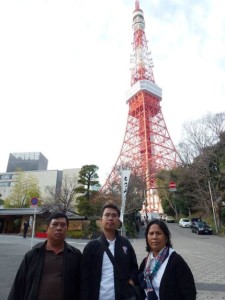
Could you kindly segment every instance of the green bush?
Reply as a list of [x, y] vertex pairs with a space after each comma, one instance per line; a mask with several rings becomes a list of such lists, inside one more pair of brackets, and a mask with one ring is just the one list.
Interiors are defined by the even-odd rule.
[[84, 234], [84, 232], [80, 230], [80, 231], [75, 230], [71, 230], [69, 231], [68, 231], [67, 235], [69, 238], [80, 239], [85, 237]]
[[37, 227], [36, 232], [46, 232], [46, 228], [44, 227]]
[[126, 235], [131, 238], [135, 238], [136, 237], [135, 224], [131, 222], [127, 221], [129, 222], [125, 222]]
[[101, 233], [99, 228], [96, 223], [96, 220], [90, 220], [90, 224], [88, 226], [87, 230], [85, 232], [86, 237], [90, 239], [94, 239], [98, 237], [98, 235], [99, 237]]

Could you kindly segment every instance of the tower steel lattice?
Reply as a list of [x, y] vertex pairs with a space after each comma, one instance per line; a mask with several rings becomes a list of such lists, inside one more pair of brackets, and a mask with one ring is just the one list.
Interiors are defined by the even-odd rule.
[[155, 184], [156, 174], [159, 170], [166, 169], [170, 169], [175, 167], [179, 161], [179, 156], [170, 137], [162, 112], [160, 104], [162, 97], [162, 90], [155, 82], [152, 68], [153, 68], [151, 53], [149, 52], [145, 33], [145, 22], [143, 12], [140, 8], [139, 1], [135, 0], [135, 9], [133, 13], [133, 53], [131, 57], [131, 87], [127, 94], [127, 100], [126, 102], [129, 106], [128, 116], [125, 134], [120, 153], [116, 162], [101, 191], [110, 190], [112, 183], [120, 179], [120, 169], [129, 168], [135, 173], [145, 178], [147, 192], [146, 197], [147, 203], [146, 207], [148, 211], [159, 211], [160, 207]]

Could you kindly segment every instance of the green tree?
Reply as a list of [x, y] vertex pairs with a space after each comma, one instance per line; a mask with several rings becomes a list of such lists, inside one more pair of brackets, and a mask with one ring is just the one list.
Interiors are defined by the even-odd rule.
[[161, 201], [161, 204], [165, 213], [169, 215], [175, 215], [177, 219], [178, 211], [178, 205], [177, 192], [171, 192], [169, 189], [169, 182], [172, 181], [177, 183], [177, 179], [176, 172], [175, 170], [163, 170], [158, 173], [156, 178], [158, 194]]
[[77, 197], [78, 204], [77, 206], [78, 210], [81, 215], [88, 216], [93, 215], [94, 209], [92, 205], [91, 200], [95, 197], [98, 192], [99, 187], [100, 188], [97, 171], [98, 171], [98, 167], [95, 165], [84, 165], [81, 169], [79, 173], [79, 177], [78, 182], [80, 185], [74, 190], [81, 195]]
[[4, 200], [2, 198], [1, 200], [2, 194], [0, 194], [0, 205], [4, 205]]
[[[130, 236], [134, 236], [135, 232], [135, 224], [137, 217], [138, 211], [142, 210], [142, 206], [145, 199], [145, 195], [146, 185], [144, 178], [138, 174], [133, 171], [131, 172], [127, 189], [125, 208], [124, 215], [124, 224], [127, 231]], [[111, 202], [121, 208], [122, 201], [121, 186], [121, 171], [119, 171], [117, 176], [116, 176], [111, 180], [107, 182], [107, 190], [106, 188], [97, 195], [94, 200], [95, 206], [98, 205], [99, 211], [106, 202]], [[129, 167], [124, 165], [124, 169], [129, 169]]]
[[40, 198], [41, 195], [37, 177], [31, 174], [23, 172], [24, 171], [19, 171], [17, 174], [15, 185], [13, 186], [9, 196], [5, 199], [4, 204], [5, 207], [14, 208], [23, 208], [30, 207], [31, 203], [31, 200], [33, 197]]

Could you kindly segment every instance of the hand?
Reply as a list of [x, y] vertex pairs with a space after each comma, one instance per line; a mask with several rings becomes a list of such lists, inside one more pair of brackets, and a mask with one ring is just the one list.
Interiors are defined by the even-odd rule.
[[128, 280], [129, 284], [134, 285], [134, 281], [131, 279]]

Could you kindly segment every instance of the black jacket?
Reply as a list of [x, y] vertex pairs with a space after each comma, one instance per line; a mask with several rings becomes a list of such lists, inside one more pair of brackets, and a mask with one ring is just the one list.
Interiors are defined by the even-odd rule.
[[[161, 280], [159, 291], [160, 300], [196, 300], [196, 289], [194, 281], [193, 275], [189, 267], [182, 257], [174, 251], [170, 256], [168, 262]], [[146, 257], [142, 262], [139, 269], [139, 273], [142, 273], [144, 270], [146, 261]]]
[[[9, 295], [7, 300], [35, 300], [37, 299], [40, 280], [43, 266], [46, 241], [37, 244], [29, 251], [25, 255], [22, 261], [17, 273], [12, 287]], [[64, 264], [63, 268], [64, 288], [64, 300], [75, 300], [79, 299], [80, 280], [81, 268], [81, 262], [82, 256], [81, 251], [77, 249], [70, 245], [65, 242], [64, 253]]]
[[[82, 275], [81, 298], [83, 300], [98, 300], [99, 298], [100, 285], [101, 279], [102, 265], [104, 250], [99, 240], [100, 239], [108, 246], [108, 243], [103, 234], [100, 238], [91, 241], [86, 245], [83, 252], [82, 267]], [[133, 279], [136, 284], [137, 280], [137, 276], [138, 266], [135, 252], [132, 246], [129, 241], [125, 238], [121, 236], [117, 235], [115, 243], [115, 250], [114, 257], [117, 261], [120, 268], [121, 272], [118, 272], [114, 266], [114, 274], [115, 296], [115, 300], [120, 300], [124, 299], [124, 287], [129, 279]], [[126, 246], [127, 252], [123, 250], [123, 246]]]

